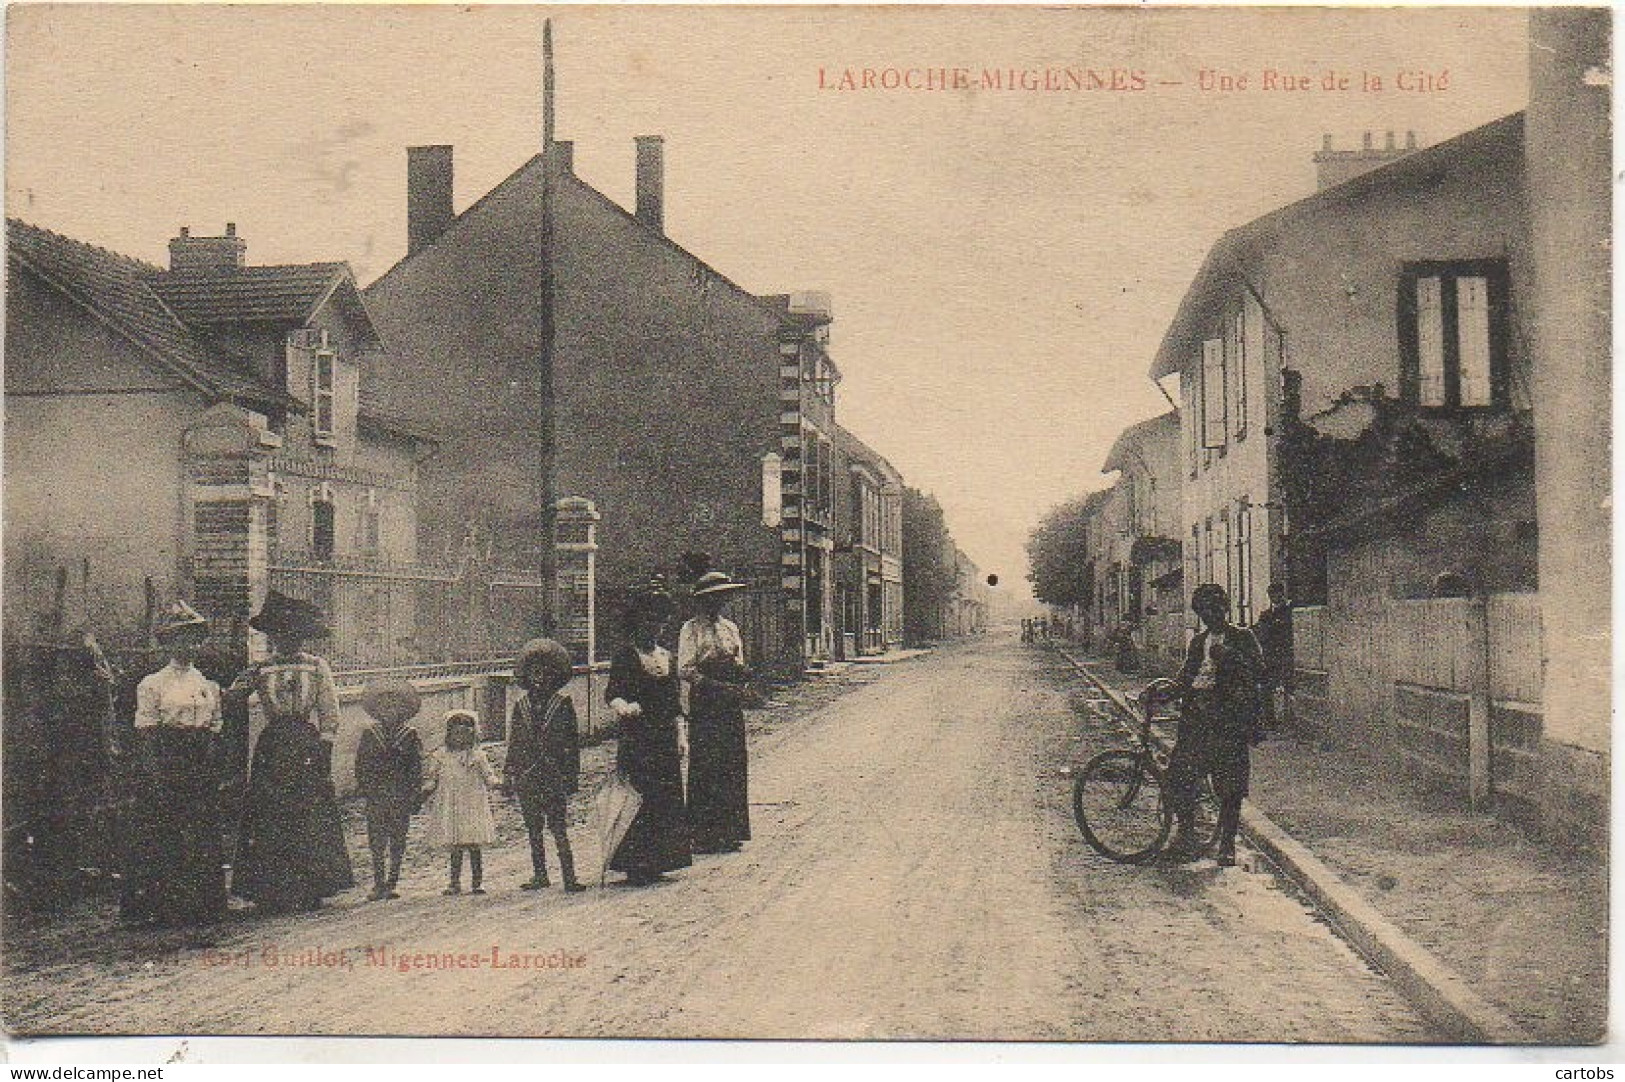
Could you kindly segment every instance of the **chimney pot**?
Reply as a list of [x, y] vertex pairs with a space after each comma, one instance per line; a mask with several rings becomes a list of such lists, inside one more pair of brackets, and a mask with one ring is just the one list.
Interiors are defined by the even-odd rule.
[[1406, 149], [1415, 149], [1417, 145], [1416, 134], [1414, 131], [1407, 131], [1406, 136]]
[[188, 238], [190, 234], [188, 226], [182, 226], [179, 230], [179, 234], [180, 238]]
[[408, 255], [414, 255], [436, 242], [450, 226], [455, 217], [453, 203], [454, 185], [453, 162], [453, 147], [449, 145], [407, 147], [408, 250]]
[[1326, 132], [1323, 136], [1322, 150], [1328, 152], [1333, 151], [1333, 135]]
[[227, 222], [225, 228], [225, 236], [230, 237], [236, 237], [236, 224], [233, 222]]
[[1363, 132], [1363, 149], [1370, 151], [1373, 147], [1373, 134], [1369, 131]]
[[635, 217], [656, 232], [663, 232], [663, 137], [656, 135], [635, 137], [636, 153], [636, 202]]
[[1385, 148], [1391, 151], [1396, 149], [1396, 141], [1395, 134], [1392, 130], [1385, 132]]

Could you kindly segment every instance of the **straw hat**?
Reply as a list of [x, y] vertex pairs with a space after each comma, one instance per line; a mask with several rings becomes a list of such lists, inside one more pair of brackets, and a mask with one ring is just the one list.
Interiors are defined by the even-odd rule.
[[696, 583], [692, 596], [697, 597], [718, 595], [746, 589], [746, 584], [733, 581], [727, 574], [719, 571], [711, 571], [701, 576]]
[[207, 635], [209, 628], [209, 621], [183, 600], [176, 600], [168, 608], [163, 622], [156, 628], [155, 635], [161, 641], [166, 640], [180, 633], [191, 631]]
[[371, 717], [380, 721], [405, 723], [417, 716], [422, 707], [422, 697], [412, 684], [402, 679], [389, 679], [375, 683], [369, 683], [363, 692], [362, 703], [364, 711]]
[[268, 594], [259, 612], [249, 620], [249, 627], [268, 635], [291, 635], [303, 638], [318, 638], [327, 633], [321, 610], [309, 601], [293, 598], [273, 589]]
[[525, 643], [514, 666], [514, 676], [523, 683], [531, 669], [539, 666], [543, 667], [547, 683], [555, 685], [567, 682], [573, 672], [573, 662], [568, 650], [556, 641], [548, 638], [538, 638]]

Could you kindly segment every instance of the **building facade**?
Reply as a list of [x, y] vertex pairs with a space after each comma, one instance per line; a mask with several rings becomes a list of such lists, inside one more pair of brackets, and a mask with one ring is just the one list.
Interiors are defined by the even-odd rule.
[[1181, 436], [1180, 413], [1174, 410], [1125, 429], [1106, 456], [1103, 472], [1116, 472], [1112, 513], [1099, 516], [1103, 533], [1108, 523], [1119, 532], [1102, 550], [1101, 562], [1111, 568], [1118, 585], [1114, 588], [1118, 626], [1131, 638], [1142, 663], [1163, 672], [1182, 663], [1186, 637], [1180, 460]]
[[[367, 608], [364, 592], [334, 590], [335, 572], [352, 565], [409, 565], [416, 553], [417, 467], [433, 447], [432, 437], [373, 408], [366, 382], [390, 361], [349, 269], [341, 263], [259, 266], [246, 264], [246, 244], [231, 226], [219, 237], [178, 236], [171, 241], [168, 270], [133, 260], [15, 221], [8, 221], [7, 409], [7, 634], [26, 634], [42, 620], [56, 624], [65, 605], [106, 643], [145, 643], [156, 608], [176, 596], [189, 596], [226, 640], [246, 642], [246, 619], [271, 584], [283, 585], [322, 603], [332, 622], [335, 660], [384, 663], [392, 640], [413, 636], [418, 623], [409, 598], [395, 608]], [[121, 484], [106, 484], [116, 454]], [[301, 583], [278, 583], [282, 572], [298, 573]]]
[[[1524, 119], [1521, 113], [1404, 156], [1231, 231], [1215, 246], [1183, 301], [1151, 371], [1155, 378], [1178, 374], [1183, 396], [1183, 523], [1187, 583], [1212, 580], [1228, 587], [1243, 624], [1257, 617], [1270, 581], [1284, 581], [1301, 610], [1300, 701], [1333, 741], [1360, 748], [1427, 781], [1459, 788], [1473, 796], [1530, 794], [1529, 733], [1540, 728], [1539, 691], [1529, 674], [1539, 650], [1523, 635], [1538, 582], [1532, 456], [1530, 323], [1532, 276], [1524, 171]], [[1490, 668], [1467, 666], [1452, 652], [1491, 659]], [[1493, 714], [1501, 743], [1487, 738]]]
[[[835, 403], [840, 374], [827, 349], [831, 312], [827, 296], [815, 294], [752, 295], [667, 236], [664, 230], [664, 143], [657, 136], [637, 139], [636, 209], [624, 210], [574, 174], [572, 143], [556, 141], [460, 214], [452, 211], [451, 148], [413, 148], [408, 154], [409, 255], [367, 289], [368, 301], [394, 347], [408, 360], [384, 379], [381, 396], [396, 413], [438, 424], [443, 448], [425, 473], [424, 543], [433, 551], [455, 552], [475, 535], [522, 580], [550, 580], [550, 514], [558, 498], [586, 498], [598, 512], [596, 566], [602, 611], [613, 614], [616, 598], [659, 572], [676, 578], [702, 564], [724, 570], [752, 587], [732, 606], [754, 661], [788, 672], [835, 653], [838, 630], [833, 567], [837, 506]], [[516, 596], [510, 637], [517, 642], [552, 625], [550, 590]]]
[[880, 654], [903, 646], [902, 476], [889, 462], [844, 428], [838, 428], [836, 450], [838, 467], [839, 527], [836, 548], [836, 609], [840, 617], [841, 656]]

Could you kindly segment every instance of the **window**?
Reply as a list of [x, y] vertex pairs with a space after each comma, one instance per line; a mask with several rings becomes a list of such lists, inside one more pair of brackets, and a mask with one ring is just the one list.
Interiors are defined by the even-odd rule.
[[1225, 364], [1231, 380], [1230, 397], [1230, 431], [1238, 442], [1246, 436], [1248, 420], [1247, 366], [1246, 362], [1245, 309], [1235, 313], [1228, 323], [1225, 345], [1226, 353]]
[[1199, 381], [1198, 373], [1187, 372], [1184, 377], [1183, 400], [1186, 406], [1182, 412], [1182, 428], [1185, 438], [1188, 457], [1188, 476], [1193, 480], [1198, 477], [1200, 441], [1199, 431], [1201, 420]]
[[1203, 581], [1202, 570], [1202, 554], [1200, 529], [1198, 525], [1192, 523], [1190, 544], [1188, 552], [1190, 567], [1187, 577], [1189, 584], [1193, 586]]
[[816, 437], [809, 430], [804, 436], [801, 456], [800, 469], [803, 515], [810, 514], [820, 503], [819, 485], [821, 480], [818, 465], [818, 453]]
[[1507, 266], [1502, 261], [1473, 261], [1456, 263], [1422, 263], [1408, 265], [1402, 274], [1399, 295], [1399, 342], [1402, 361], [1401, 386], [1406, 399], [1425, 407], [1488, 407], [1507, 403], [1508, 338]]
[[1221, 339], [1212, 339], [1203, 343], [1203, 369], [1201, 385], [1202, 411], [1202, 447], [1209, 450], [1224, 448], [1227, 439], [1226, 422], [1226, 379], [1224, 345]]
[[360, 499], [359, 517], [360, 529], [358, 549], [363, 555], [378, 556], [381, 548], [381, 508], [377, 490], [369, 487]]
[[335, 552], [336, 519], [334, 499], [330, 485], [324, 483], [311, 490], [311, 517], [310, 548], [313, 555], [320, 559], [330, 559]]
[[1254, 584], [1252, 569], [1252, 509], [1249, 501], [1243, 498], [1236, 511], [1234, 544], [1235, 560], [1235, 591], [1234, 598], [1238, 624], [1250, 624], [1252, 619]]
[[313, 388], [312, 398], [313, 406], [312, 420], [314, 437], [321, 442], [331, 442], [335, 433], [334, 414], [335, 386], [335, 355], [329, 350], [318, 350], [313, 356], [312, 380]]

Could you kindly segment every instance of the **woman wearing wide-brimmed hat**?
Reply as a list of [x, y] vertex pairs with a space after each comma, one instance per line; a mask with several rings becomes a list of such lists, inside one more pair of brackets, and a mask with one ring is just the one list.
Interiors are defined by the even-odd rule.
[[186, 925], [212, 922], [225, 913], [226, 897], [218, 790], [218, 739], [222, 724], [220, 687], [197, 669], [194, 660], [209, 634], [209, 622], [183, 600], [173, 603], [155, 635], [169, 657], [167, 666], [143, 678], [137, 687], [133, 762], [135, 798], [121, 901], [121, 919], [130, 924]]
[[742, 705], [749, 679], [739, 627], [721, 614], [725, 600], [747, 587], [714, 570], [698, 578], [692, 595], [700, 613], [685, 624], [679, 636], [678, 666], [689, 720], [688, 808], [693, 850], [697, 853], [734, 852], [749, 838], [747, 739]]
[[339, 710], [333, 675], [324, 659], [304, 651], [306, 641], [325, 635], [321, 613], [313, 604], [272, 591], [249, 625], [270, 639], [271, 658], [250, 668], [234, 683], [232, 691], [256, 695], [267, 720], [253, 750], [233, 892], [269, 910], [316, 909], [324, 899], [355, 884], [331, 774], [332, 738], [338, 730]]
[[661, 583], [654, 583], [631, 598], [625, 614], [628, 641], [614, 654], [604, 698], [619, 720], [616, 767], [643, 799], [634, 820], [607, 863], [610, 868], [625, 873], [627, 885], [640, 886], [660, 881], [664, 873], [691, 866], [689, 827], [684, 800], [679, 729], [679, 686], [675, 658], [658, 642], [676, 607]]

